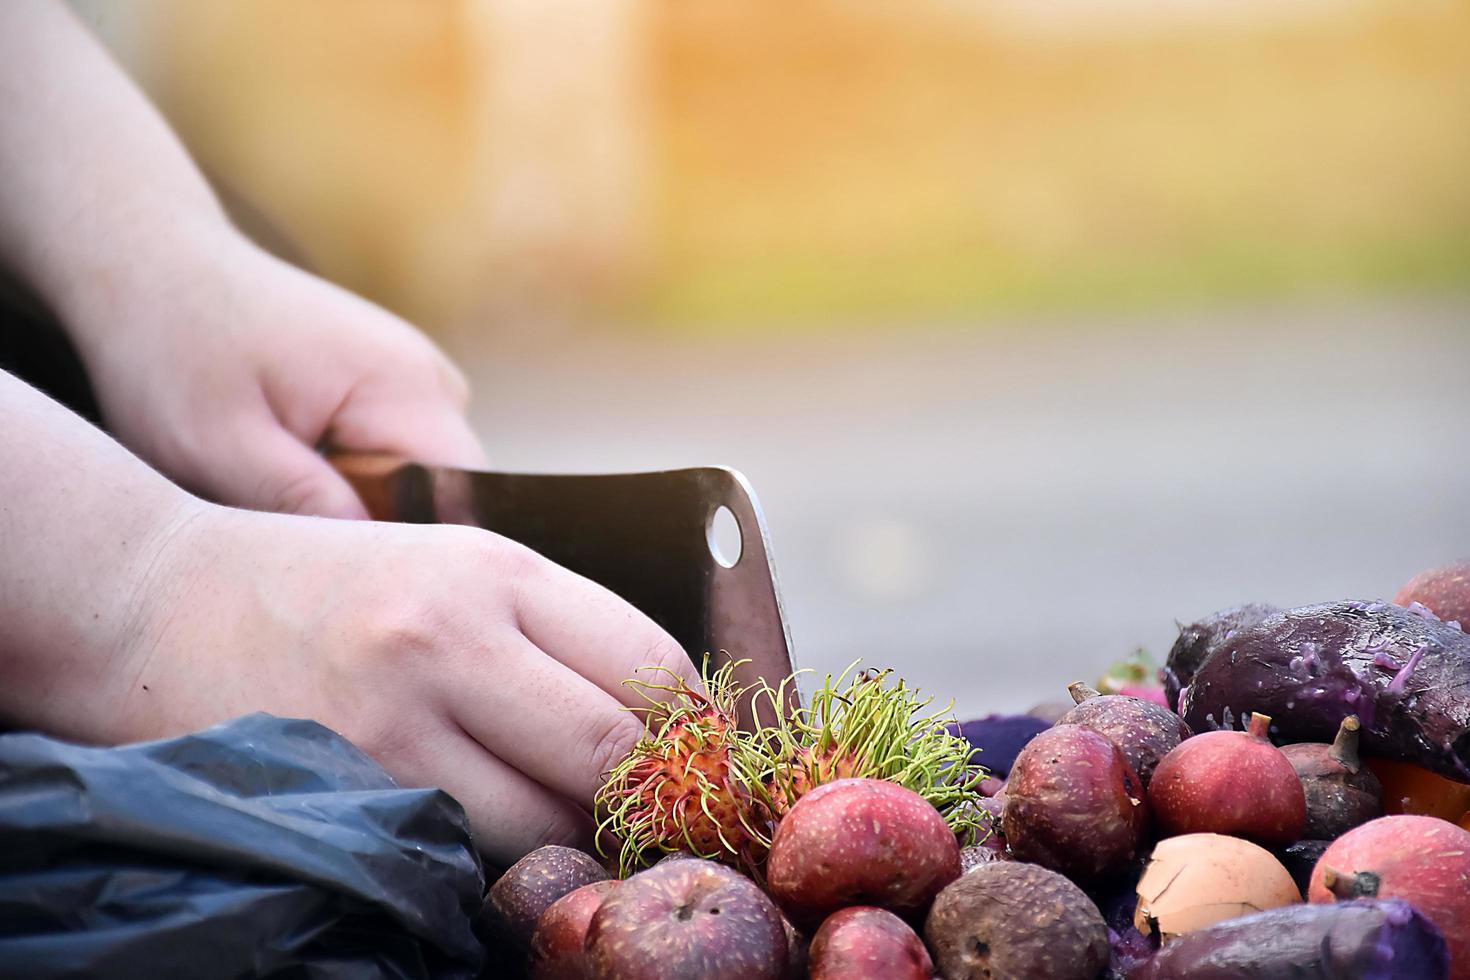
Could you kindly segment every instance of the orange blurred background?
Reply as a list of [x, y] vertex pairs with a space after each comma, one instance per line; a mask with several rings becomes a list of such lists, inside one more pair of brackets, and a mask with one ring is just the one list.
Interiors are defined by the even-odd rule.
[[468, 318], [617, 314], [683, 328], [817, 325], [821, 320], [1166, 303], [1326, 291], [1465, 286], [1470, 230], [1470, 7], [1448, 0], [1257, 0], [1199, 3], [979, 0], [814, 3], [321, 0], [144, 0], [84, 5], [213, 173], [260, 205], [301, 242], [323, 272], [435, 329]]

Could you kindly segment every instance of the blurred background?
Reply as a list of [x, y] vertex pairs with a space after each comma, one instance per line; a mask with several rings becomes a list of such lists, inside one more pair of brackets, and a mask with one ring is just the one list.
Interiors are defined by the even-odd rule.
[[899, 671], [967, 715], [1052, 699], [1140, 646], [1162, 659], [1182, 622], [1231, 604], [1390, 596], [1412, 573], [1470, 552], [1470, 5], [1453, 0], [930, 0], [784, 3], [650, 0], [312, 0], [92, 0], [75, 4], [159, 104], [204, 167], [288, 237], [315, 269], [416, 321], [458, 358], [475, 385], [474, 420], [501, 468], [596, 472], [725, 462], [747, 472], [766, 506], [800, 664], [827, 672], [858, 658]]

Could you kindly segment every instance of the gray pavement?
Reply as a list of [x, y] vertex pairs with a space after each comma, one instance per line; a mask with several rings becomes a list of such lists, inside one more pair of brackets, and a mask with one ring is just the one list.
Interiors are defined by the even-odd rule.
[[1162, 656], [1181, 622], [1245, 600], [1292, 604], [1346, 597], [1388, 597], [1413, 572], [1470, 553], [1470, 299], [1326, 303], [1286, 308], [892, 328], [795, 337], [693, 340], [644, 333], [525, 335], [451, 346], [476, 384], [474, 416], [500, 467], [589, 473], [724, 462], [748, 474], [766, 509], [801, 665], [835, 671], [856, 657], [891, 667], [968, 715], [1064, 696], [1067, 681], [1092, 677], [1140, 644]]

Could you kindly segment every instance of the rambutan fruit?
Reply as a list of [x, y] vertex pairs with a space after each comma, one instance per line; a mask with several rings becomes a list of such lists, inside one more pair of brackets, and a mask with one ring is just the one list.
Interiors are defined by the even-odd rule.
[[[924, 698], [887, 670], [855, 670], [855, 663], [834, 680], [830, 674], [807, 706], [788, 712], [772, 711], [781, 720], [758, 733], [753, 755], [763, 766], [752, 790], [763, 797], [766, 808], [777, 820], [814, 787], [846, 778], [880, 779], [899, 784], [919, 794], [944, 816], [947, 824], [968, 844], [986, 824], [976, 805], [985, 770], [972, 761], [976, 751], [959, 734], [951, 711], [925, 713], [933, 698]], [[790, 703], [785, 689], [790, 679], [775, 689], [764, 687], [756, 693], [766, 695], [773, 708]]]
[[[963, 844], [988, 835], [989, 817], [978, 805], [985, 770], [972, 762], [976, 750], [960, 735], [950, 712], [925, 713], [930, 702], [886, 671], [855, 672], [856, 664], [825, 684], [805, 708], [794, 695], [794, 676], [746, 692], [733, 679], [734, 662], [706, 676], [707, 694], [693, 690], [676, 678], [667, 686], [631, 681], [651, 702], [644, 712], [647, 734], [609, 774], [597, 796], [600, 850], [616, 840], [618, 868], [624, 876], [666, 854], [681, 852], [732, 865], [760, 880], [776, 825], [798, 800], [818, 786], [849, 778], [882, 779], [918, 793], [941, 814]], [[746, 732], [739, 727], [740, 706], [761, 717], [756, 704], [743, 704], [748, 694], [752, 701], [767, 698], [775, 723]]]
[[[643, 710], [648, 733], [609, 774], [595, 801], [602, 818], [598, 846], [608, 834], [619, 843], [618, 866], [624, 877], [663, 853], [683, 852], [755, 871], [765, 854], [770, 822], [762, 799], [749, 793], [748, 758], [736, 720], [740, 690], [731, 677], [733, 662], [706, 677], [707, 695], [697, 692], [678, 679], [668, 687], [631, 681], [651, 703]], [[663, 692], [663, 697], [651, 697], [653, 690]]]
[[790, 751], [789, 757], [772, 767], [765, 779], [773, 815], [778, 819], [784, 816], [794, 802], [817, 786], [843, 778], [856, 778], [865, 770], [865, 762], [853, 752], [830, 745], [822, 748], [812, 745], [799, 745]]

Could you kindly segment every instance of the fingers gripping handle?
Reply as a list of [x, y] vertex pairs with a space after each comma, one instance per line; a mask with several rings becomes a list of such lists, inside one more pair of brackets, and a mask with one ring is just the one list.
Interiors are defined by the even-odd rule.
[[333, 452], [328, 455], [329, 462], [351, 485], [363, 502], [373, 520], [417, 523], [431, 523], [436, 521], [431, 475], [427, 468], [391, 454], [374, 453]]

